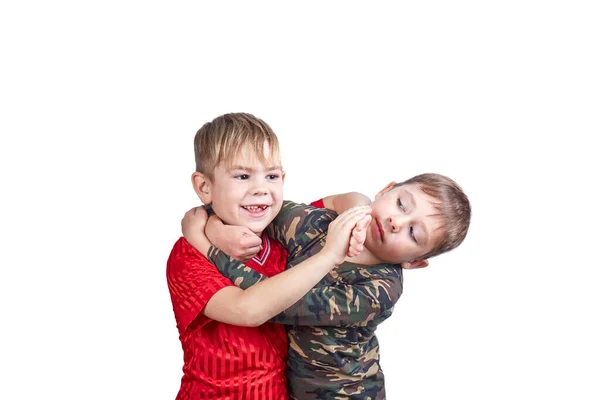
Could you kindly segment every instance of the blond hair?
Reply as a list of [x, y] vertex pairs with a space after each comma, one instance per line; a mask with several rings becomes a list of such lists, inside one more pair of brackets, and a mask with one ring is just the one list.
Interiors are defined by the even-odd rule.
[[[227, 166], [231, 166], [239, 155], [243, 147], [249, 146], [252, 153], [264, 164], [270, 164], [275, 161], [276, 165], [280, 165], [280, 157], [279, 142], [275, 134], [268, 124], [253, 115], [246, 113], [230, 113], [218, 117], [202, 126], [195, 135], [194, 144], [196, 171], [201, 173], [213, 180], [215, 168], [222, 163]], [[264, 145], [268, 144], [270, 152], [270, 159], [265, 158]]]
[[424, 193], [439, 201], [433, 205], [440, 213], [444, 234], [432, 250], [421, 257], [423, 259], [427, 259], [454, 249], [464, 241], [469, 228], [471, 216], [471, 206], [468, 198], [459, 185], [451, 179], [443, 175], [432, 173], [428, 173], [415, 176], [401, 183], [395, 185], [394, 187], [409, 184], [417, 184]]

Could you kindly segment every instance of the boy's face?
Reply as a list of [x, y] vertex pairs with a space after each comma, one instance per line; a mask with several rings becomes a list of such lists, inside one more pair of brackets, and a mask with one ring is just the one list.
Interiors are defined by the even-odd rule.
[[230, 167], [222, 163], [217, 166], [212, 180], [207, 180], [206, 195], [201, 197], [206, 204], [211, 204], [214, 211], [225, 223], [232, 225], [246, 226], [255, 233], [260, 234], [279, 212], [282, 206], [284, 173], [278, 160], [272, 160], [269, 146], [265, 142], [264, 149], [265, 158], [272, 161], [266, 166], [247, 146], [243, 148]]
[[432, 203], [436, 203], [436, 199], [424, 193], [417, 184], [407, 184], [392, 189], [389, 185], [377, 195], [375, 201], [371, 203], [372, 213], [372, 221], [367, 231], [365, 246], [373, 255], [382, 261], [390, 263], [398, 263], [416, 260], [434, 248], [443, 233], [439, 213]]

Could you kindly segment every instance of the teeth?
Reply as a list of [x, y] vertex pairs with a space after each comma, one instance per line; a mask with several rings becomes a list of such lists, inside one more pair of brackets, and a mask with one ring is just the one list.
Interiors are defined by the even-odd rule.
[[264, 210], [268, 207], [265, 205], [261, 205], [263, 206], [243, 206], [241, 207], [247, 210], [252, 211]]

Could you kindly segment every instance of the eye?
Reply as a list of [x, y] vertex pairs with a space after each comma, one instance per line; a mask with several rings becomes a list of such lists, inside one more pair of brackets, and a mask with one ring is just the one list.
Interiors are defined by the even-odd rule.
[[411, 226], [409, 230], [409, 234], [410, 234], [412, 240], [417, 244], [418, 244], [416, 237], [414, 233], [414, 228]]
[[280, 177], [279, 176], [278, 174], [269, 174], [271, 175], [267, 175], [267, 179], [272, 180], [276, 180]]
[[235, 175], [234, 178], [240, 180], [245, 180], [249, 179], [249, 175], [247, 174], [238, 174], [240, 175]]
[[405, 212], [406, 211], [401, 199], [399, 198], [397, 202], [400, 209]]

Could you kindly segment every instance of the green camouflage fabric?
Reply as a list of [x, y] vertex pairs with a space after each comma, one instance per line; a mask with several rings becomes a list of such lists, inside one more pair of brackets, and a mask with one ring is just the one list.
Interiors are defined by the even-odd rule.
[[[330, 272], [310, 291], [294, 305], [275, 317], [272, 321], [288, 325], [289, 349], [287, 372], [291, 399], [303, 400], [356, 399], [385, 400], [384, 376], [379, 364], [379, 347], [375, 332], [377, 326], [391, 315], [394, 306], [402, 292], [402, 270], [399, 265], [383, 264], [369, 267], [346, 262]], [[329, 223], [337, 216], [332, 211], [286, 201], [277, 217], [268, 228], [268, 234], [284, 245], [288, 252], [288, 269], [320, 251], [324, 245]], [[267, 278], [212, 246], [209, 252], [209, 258], [223, 274], [238, 286], [245, 289]]]

